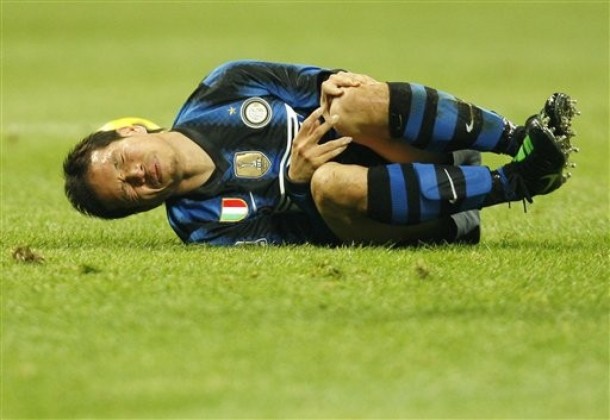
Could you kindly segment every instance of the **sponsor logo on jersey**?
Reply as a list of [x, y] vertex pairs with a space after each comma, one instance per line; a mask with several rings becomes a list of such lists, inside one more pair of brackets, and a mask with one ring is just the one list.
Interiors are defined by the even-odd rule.
[[234, 163], [233, 161], [235, 175], [238, 177], [247, 178], [259, 178], [266, 174], [270, 170], [271, 163], [267, 156], [261, 152], [257, 151], [242, 151], [244, 152], [239, 152], [234, 155]]
[[247, 100], [242, 104], [240, 112], [242, 121], [249, 127], [254, 128], [261, 128], [267, 125], [270, 121], [272, 117], [272, 109], [268, 102], [261, 98], [257, 97], [254, 97]]
[[222, 201], [221, 213], [220, 218], [220, 222], [238, 222], [246, 218], [249, 212], [248, 204], [242, 199], [238, 198], [223, 198]]

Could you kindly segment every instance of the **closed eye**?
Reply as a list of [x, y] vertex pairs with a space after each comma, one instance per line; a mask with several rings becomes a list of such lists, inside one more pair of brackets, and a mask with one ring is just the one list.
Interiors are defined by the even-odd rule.
[[114, 166], [116, 170], [121, 171], [119, 170], [125, 166], [125, 159], [123, 155], [122, 154], [117, 157], [116, 155], [113, 160]]
[[124, 180], [120, 180], [120, 199], [122, 202], [129, 203], [137, 202], [138, 198], [138, 197], [137, 193], [133, 190], [133, 188], [129, 183]]

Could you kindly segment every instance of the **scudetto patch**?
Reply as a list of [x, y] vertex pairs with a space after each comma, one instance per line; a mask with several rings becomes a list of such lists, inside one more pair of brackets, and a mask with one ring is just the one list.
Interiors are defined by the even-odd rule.
[[267, 125], [270, 121], [272, 117], [272, 109], [268, 102], [259, 97], [254, 97], [247, 100], [242, 104], [240, 112], [242, 121], [249, 127], [254, 128], [261, 128]]
[[247, 178], [259, 178], [266, 174], [270, 170], [271, 163], [267, 156], [261, 152], [257, 151], [242, 151], [244, 152], [239, 152], [234, 155], [234, 163], [233, 161], [235, 175], [238, 177]]
[[249, 210], [247, 203], [243, 199], [239, 198], [223, 198], [221, 208], [220, 222], [238, 222], [244, 219], [248, 216]]

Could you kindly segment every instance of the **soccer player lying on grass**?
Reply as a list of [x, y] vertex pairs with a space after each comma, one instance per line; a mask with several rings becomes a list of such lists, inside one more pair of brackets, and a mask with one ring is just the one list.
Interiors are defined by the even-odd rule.
[[[64, 160], [65, 192], [74, 207], [84, 214], [110, 219], [123, 217], [165, 204], [170, 225], [184, 242], [229, 245], [248, 243], [275, 244], [305, 243], [324, 244], [409, 244], [439, 242], [479, 243], [479, 209], [507, 202], [525, 200], [554, 191], [565, 182], [568, 155], [576, 149], [570, 145], [572, 119], [577, 113], [572, 100], [565, 94], [552, 94], [541, 111], [520, 127], [497, 114], [443, 92], [417, 84], [379, 82], [368, 76], [307, 66], [237, 60], [218, 67], [200, 83], [179, 112], [170, 130], [164, 130], [143, 119], [117, 119], [78, 143]], [[480, 151], [507, 155], [513, 159], [494, 171], [480, 164]]]

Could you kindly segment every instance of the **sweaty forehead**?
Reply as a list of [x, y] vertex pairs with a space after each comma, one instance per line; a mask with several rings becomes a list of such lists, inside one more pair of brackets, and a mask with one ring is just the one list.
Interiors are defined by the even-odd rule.
[[91, 153], [90, 160], [91, 165], [95, 165], [102, 164], [109, 162], [111, 158], [112, 152], [112, 151], [108, 146], [101, 149], [100, 149], [95, 150]]
[[117, 176], [112, 153], [112, 149], [106, 148], [94, 151], [91, 155], [89, 169], [87, 173], [86, 179], [90, 187], [98, 198], [104, 202], [111, 205], [120, 197], [120, 183]]

